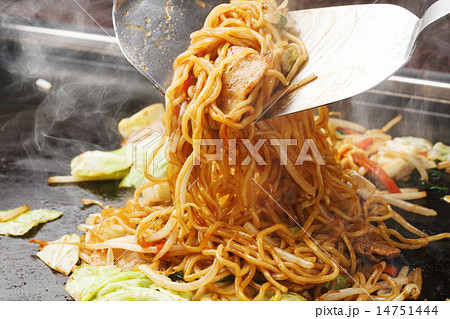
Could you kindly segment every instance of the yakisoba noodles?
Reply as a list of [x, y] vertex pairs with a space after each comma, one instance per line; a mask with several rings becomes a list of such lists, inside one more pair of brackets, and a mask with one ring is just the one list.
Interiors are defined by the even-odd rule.
[[[207, 296], [213, 299], [279, 300], [284, 293], [296, 291], [308, 299], [333, 300], [399, 300], [418, 297], [422, 283], [420, 268], [411, 271], [406, 267], [394, 278], [383, 272], [386, 264], [382, 259], [397, 256], [401, 249], [417, 248], [449, 235], [429, 236], [410, 224], [381, 197], [359, 198], [357, 191], [361, 185], [351, 174], [351, 167], [342, 170], [337, 151], [330, 144], [328, 123], [329, 115], [325, 107], [270, 120], [255, 122], [262, 114], [265, 106], [279, 89], [289, 85], [308, 57], [305, 47], [299, 38], [284, 26], [290, 23], [284, 4], [278, 8], [274, 0], [235, 1], [215, 8], [208, 17], [202, 30], [193, 33], [190, 47], [175, 61], [173, 81], [166, 94], [165, 132], [158, 149], [167, 146], [168, 176], [158, 178], [145, 174], [150, 182], [139, 188], [124, 208], [105, 208], [101, 214], [101, 221], [87, 232], [80, 255], [85, 262], [95, 264], [96, 258], [103, 258], [122, 267], [136, 266], [161, 287], [177, 291], [193, 291], [195, 301]], [[138, 204], [143, 191], [169, 183], [172, 200], [152, 205]], [[282, 165], [282, 147], [264, 142], [258, 152], [266, 165], [260, 165], [244, 143], [256, 145], [261, 141], [282, 139], [296, 140], [287, 150], [286, 165]], [[296, 166], [297, 157], [306, 141], [313, 141], [320, 153], [321, 163], [317, 157]], [[208, 160], [207, 155], [216, 153], [216, 147], [201, 141], [218, 138], [224, 143], [223, 160]], [[415, 239], [405, 237], [385, 224], [386, 219], [393, 219], [414, 235]], [[353, 286], [335, 291], [337, 276], [342, 273]], [[184, 281], [173, 281], [166, 277], [176, 272], [184, 273]], [[124, 255], [113, 254], [112, 249], [124, 249]], [[303, 80], [299, 87], [315, 79], [311, 76]], [[372, 240], [379, 244], [374, 249], [366, 242]], [[236, 140], [236, 148], [229, 148], [230, 140]], [[233, 156], [237, 159], [234, 164], [226, 160]], [[364, 258], [360, 253], [364, 249], [369, 252]]]

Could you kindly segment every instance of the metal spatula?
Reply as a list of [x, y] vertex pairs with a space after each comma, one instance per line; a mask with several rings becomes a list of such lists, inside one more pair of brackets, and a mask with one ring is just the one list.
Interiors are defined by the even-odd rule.
[[[425, 29], [450, 13], [450, 0], [439, 0], [430, 7], [421, 19], [402, 7], [386, 4], [376, 4], [344, 6], [296, 11], [291, 11], [290, 15], [297, 21], [296, 30], [305, 44], [310, 56], [309, 60], [293, 81], [294, 83], [312, 74], [318, 75], [317, 80], [288, 94], [267, 106], [263, 119], [292, 113], [324, 105], [345, 99], [366, 91], [383, 81], [403, 66], [409, 59], [415, 47], [417, 40]], [[195, 1], [189, 0], [158, 1], [154, 0], [115, 0], [113, 11], [114, 26], [122, 51], [130, 62], [134, 66], [163, 93], [171, 82], [173, 71], [173, 62], [178, 55], [187, 49], [190, 41], [189, 35], [202, 27], [206, 17], [214, 6], [228, 1], [212, 0]]]

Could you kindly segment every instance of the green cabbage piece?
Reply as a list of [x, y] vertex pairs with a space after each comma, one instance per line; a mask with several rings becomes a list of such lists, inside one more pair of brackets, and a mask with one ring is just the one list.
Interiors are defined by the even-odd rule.
[[442, 161], [446, 161], [450, 160], [450, 146], [448, 146], [442, 143], [443, 142], [437, 142], [433, 147], [431, 151], [429, 152], [428, 157], [429, 159], [434, 160]]
[[[133, 158], [134, 163], [126, 177], [121, 181], [120, 187], [133, 187], [137, 188], [144, 184], [147, 180], [144, 175], [146, 158], [154, 151], [162, 137], [158, 136], [156, 137], [150, 137], [134, 145], [126, 146], [128, 147], [127, 154], [129, 159]], [[149, 173], [153, 176], [158, 177], [167, 176], [167, 171], [168, 163], [165, 157], [165, 153], [167, 145], [167, 142], [157, 153], [149, 168]]]
[[[156, 284], [140, 271], [121, 271], [117, 266], [99, 266], [83, 265], [76, 268], [66, 284], [66, 290], [75, 300], [82, 301], [190, 301], [194, 295], [190, 292], [176, 292], [163, 288]], [[282, 294], [281, 301], [305, 301], [306, 299], [299, 294], [287, 292]], [[263, 300], [270, 300], [273, 296], [273, 292], [268, 292]], [[206, 294], [200, 299], [205, 301], [212, 300], [210, 295]], [[234, 296], [229, 300], [237, 300]]]
[[125, 138], [129, 137], [134, 133], [138, 132], [153, 124], [161, 121], [165, 111], [164, 105], [160, 103], [156, 103], [149, 106], [143, 109], [130, 117], [121, 120], [118, 125], [118, 129], [121, 135]]
[[37, 255], [41, 260], [51, 268], [64, 274], [69, 275], [79, 259], [79, 246], [70, 244], [73, 243], [80, 243], [81, 239], [79, 235], [75, 234], [68, 234], [49, 244], [44, 247]]
[[127, 160], [127, 157], [123, 148], [112, 152], [92, 151], [88, 151], [79, 155], [72, 160], [71, 165], [71, 175], [78, 177], [98, 177], [106, 180], [108, 177], [115, 178], [121, 178], [127, 175], [130, 167], [133, 163]]
[[120, 183], [119, 187], [126, 188], [133, 188], [131, 187], [137, 188], [144, 184], [144, 183], [148, 181], [146, 178], [143, 170], [139, 170], [135, 165], [133, 165], [130, 170], [129, 172]]
[[283, 293], [281, 296], [281, 301], [306, 301], [308, 300], [299, 294], [295, 293], [291, 293], [287, 292], [289, 293]]
[[[131, 143], [117, 150], [111, 152], [93, 151], [89, 151], [81, 154], [73, 159], [71, 163], [71, 175], [78, 177], [98, 178], [98, 180], [115, 179], [123, 178], [120, 187], [138, 187], [148, 181], [144, 176], [145, 164], [148, 157], [156, 148], [161, 138], [159, 135], [153, 135], [145, 139], [136, 143]], [[166, 143], [156, 155], [150, 168], [150, 174], [157, 177], [166, 176], [168, 164], [165, 157]]]
[[[137, 146], [133, 151], [131, 145], [112, 152], [90, 151], [81, 154], [72, 160], [71, 167], [71, 175], [78, 177], [96, 177], [100, 180], [123, 178], [120, 187], [138, 187], [148, 181], [145, 177], [144, 173], [145, 165], [145, 159], [149, 152], [153, 151], [159, 141], [157, 137], [152, 145], [147, 148]], [[150, 173], [154, 176], [158, 177], [167, 175], [167, 168], [168, 164], [165, 158], [165, 146], [157, 154], [150, 168]], [[147, 139], [139, 143], [149, 142]]]
[[[123, 119], [119, 124], [118, 128], [123, 137], [127, 139], [127, 144], [123, 147], [117, 150], [109, 152], [105, 152], [96, 150], [83, 153], [74, 158], [71, 163], [71, 175], [75, 177], [82, 177], [94, 180], [123, 179], [119, 187], [138, 187], [147, 182], [144, 174], [145, 164], [148, 157], [154, 150], [157, 146], [161, 138], [161, 134], [158, 134], [159, 128], [163, 129], [161, 121], [164, 111], [164, 106], [159, 103], [148, 106], [129, 118]], [[158, 177], [167, 175], [167, 163], [165, 156], [166, 144], [157, 154], [150, 169], [150, 173], [154, 176]], [[146, 138], [145, 134], [152, 134]], [[132, 141], [136, 138], [136, 142]]]
[[68, 281], [66, 285], [66, 290], [75, 300], [86, 301], [186, 301], [192, 299], [192, 293], [183, 293], [173, 292], [163, 288], [153, 283], [146, 275], [139, 271], [122, 271], [115, 266], [96, 266], [84, 265], [75, 269]]
[[[344, 289], [350, 287], [350, 284], [340, 273], [335, 280], [336, 280], [336, 284], [335, 289], [336, 290]], [[331, 282], [328, 282], [323, 286], [329, 289], [331, 285]]]
[[5, 235], [20, 236], [25, 234], [32, 228], [38, 225], [38, 224], [47, 222], [55, 219], [61, 216], [64, 212], [42, 209], [37, 210], [30, 210], [12, 219], [5, 222], [0, 223], [0, 235]]

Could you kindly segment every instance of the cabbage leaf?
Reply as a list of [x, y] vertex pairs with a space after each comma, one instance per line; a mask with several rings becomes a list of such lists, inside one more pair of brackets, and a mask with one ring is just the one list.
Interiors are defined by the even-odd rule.
[[80, 236], [76, 234], [72, 234], [70, 235], [65, 235], [57, 240], [48, 244], [39, 252], [37, 254], [38, 257], [51, 268], [64, 274], [69, 275], [74, 267], [78, 261], [79, 257], [79, 246], [70, 244], [63, 244], [66, 243], [80, 243], [81, 241]]
[[126, 188], [133, 188], [131, 187], [137, 188], [139, 187], [148, 181], [145, 176], [143, 170], [138, 170], [135, 165], [133, 165], [130, 170], [128, 174], [123, 178], [119, 186], [119, 187]]
[[150, 105], [128, 118], [123, 119], [119, 122], [118, 127], [119, 133], [123, 136], [121, 137], [127, 138], [133, 134], [155, 123], [160, 122], [165, 111], [163, 104], [159, 103]]
[[[148, 278], [145, 274], [138, 270], [130, 271], [121, 271], [117, 266], [99, 266], [83, 265], [76, 268], [66, 284], [66, 290], [75, 300], [82, 301], [187, 301], [192, 300], [193, 292], [176, 292], [161, 287]], [[289, 292], [281, 294], [281, 301], [303, 301], [307, 299], [298, 294]], [[211, 295], [207, 294], [200, 299], [205, 301], [212, 300]], [[269, 300], [273, 297], [273, 293], [268, 292], [263, 300]], [[236, 300], [236, 298], [231, 296], [230, 300]]]
[[128, 161], [126, 155], [122, 149], [111, 152], [93, 151], [88, 151], [79, 155], [72, 160], [71, 165], [71, 175], [78, 177], [98, 177], [106, 180], [108, 177], [115, 178], [122, 178], [128, 174], [130, 166], [134, 163]]
[[[146, 162], [149, 156], [155, 149], [159, 143], [162, 135], [161, 133], [164, 128], [161, 121], [164, 113], [164, 106], [159, 103], [148, 106], [129, 118], [122, 119], [118, 126], [119, 131], [125, 139], [126, 145], [116, 151], [106, 152], [96, 150], [85, 152], [75, 157], [71, 163], [71, 175], [75, 177], [84, 178], [91, 180], [123, 179], [119, 187], [139, 187], [148, 181], [145, 177], [144, 173]], [[167, 162], [165, 158], [165, 152], [167, 145], [164, 145], [157, 154], [150, 168], [150, 174], [159, 177], [167, 174]]]
[[146, 275], [139, 271], [122, 271], [115, 266], [97, 266], [83, 265], [76, 268], [66, 284], [66, 290], [75, 300], [86, 301], [186, 301], [192, 299], [192, 293], [179, 293], [170, 291], [162, 288], [151, 281]]
[[450, 160], [450, 146], [448, 146], [442, 143], [443, 142], [439, 142], [434, 145], [432, 149], [428, 155], [428, 158], [431, 160], [446, 161]]
[[40, 209], [36, 210], [30, 210], [5, 222], [0, 223], [0, 235], [5, 235], [20, 236], [25, 234], [32, 228], [38, 225], [38, 224], [47, 222], [56, 219], [61, 216], [63, 212], [44, 209]]
[[[137, 143], [125, 146], [128, 160], [134, 162], [127, 176], [126, 175], [120, 184], [120, 187], [133, 187], [137, 188], [139, 187], [148, 181], [145, 176], [144, 172], [146, 168], [146, 162], [149, 156], [154, 152], [160, 141], [161, 137], [160, 135], [154, 136], [153, 135]], [[167, 142], [156, 154], [149, 168], [149, 173], [153, 176], [158, 177], [167, 176], [167, 171], [168, 163], [165, 157]]]

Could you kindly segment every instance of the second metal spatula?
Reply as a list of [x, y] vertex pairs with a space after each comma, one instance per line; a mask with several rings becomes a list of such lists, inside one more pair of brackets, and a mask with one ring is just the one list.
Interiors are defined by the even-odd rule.
[[[262, 118], [268, 118], [292, 113], [324, 105], [351, 97], [370, 89], [393, 74], [409, 60], [418, 38], [426, 28], [450, 13], [450, 0], [439, 0], [430, 7], [421, 19], [402, 7], [386, 4], [342, 6], [289, 12], [297, 22], [296, 28], [309, 53], [309, 60], [293, 82], [299, 81], [312, 74], [317, 75], [317, 80], [282, 97], [267, 107]], [[163, 93], [172, 79], [172, 63], [179, 54], [186, 50], [189, 43], [189, 34], [201, 28], [207, 15], [214, 6], [227, 1], [213, 0], [203, 2], [179, 0], [172, 1], [170, 6], [163, 1], [145, 0], [117, 0], [113, 10], [115, 30], [123, 52], [131, 63]]]
[[283, 115], [339, 101], [359, 94], [375, 86], [386, 79], [408, 62], [415, 47], [416, 42], [421, 33], [429, 26], [450, 13], [450, 0], [441, 0], [432, 5], [421, 19], [402, 7], [387, 4], [361, 5], [334, 7], [291, 12], [292, 17], [297, 21], [297, 28], [309, 52], [309, 61], [297, 76], [296, 82], [313, 73], [319, 77], [315, 81], [288, 95], [268, 107], [264, 118]]

